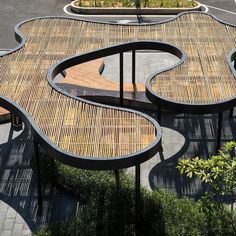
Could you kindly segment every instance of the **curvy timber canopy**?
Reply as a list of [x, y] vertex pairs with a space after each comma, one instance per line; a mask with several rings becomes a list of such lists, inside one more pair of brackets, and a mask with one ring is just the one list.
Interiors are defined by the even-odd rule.
[[[235, 48], [236, 28], [217, 21], [212, 16], [201, 13], [185, 13], [172, 20], [161, 24], [139, 25], [118, 25], [84, 21], [76, 19], [57, 17], [50, 17], [33, 19], [22, 23], [16, 26], [16, 38], [21, 44], [13, 51], [0, 58], [0, 98], [2, 106], [16, 113], [32, 131], [34, 136], [54, 157], [67, 164], [90, 169], [117, 169], [138, 164], [150, 158], [159, 150], [161, 137], [160, 127], [154, 120], [143, 114], [126, 109], [102, 105], [90, 102], [84, 99], [74, 97], [59, 89], [53, 82], [54, 77], [61, 71], [79, 63], [104, 56], [108, 51], [127, 51], [135, 49], [152, 49], [166, 51], [172, 53], [180, 58], [179, 64], [147, 80], [147, 95], [149, 99], [164, 107], [184, 111], [189, 108], [193, 112], [217, 112], [233, 106], [235, 104], [236, 84], [229, 61], [233, 59], [233, 53], [227, 62], [226, 56]], [[103, 47], [103, 51], [93, 51]], [[126, 43], [141, 40], [141, 42]]]
[[[217, 113], [234, 107], [236, 103], [236, 91], [235, 70], [232, 63], [236, 58], [235, 48], [236, 44], [236, 27], [225, 23], [208, 14], [194, 12], [189, 14], [182, 14], [175, 20], [155, 26], [158, 40], [170, 43], [182, 49], [184, 53], [178, 64], [164, 71], [160, 72], [156, 75], [148, 80], [146, 84], [146, 93], [148, 98], [153, 102], [167, 109], [179, 112], [194, 113]], [[154, 27], [150, 26], [151, 30]]]

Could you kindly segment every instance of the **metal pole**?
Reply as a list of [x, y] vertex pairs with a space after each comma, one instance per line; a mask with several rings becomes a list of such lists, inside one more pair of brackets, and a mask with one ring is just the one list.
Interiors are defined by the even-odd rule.
[[16, 128], [18, 129], [22, 129], [22, 122], [19, 118], [19, 117], [11, 113], [11, 125]]
[[135, 194], [135, 209], [136, 225], [136, 235], [138, 235], [138, 231], [140, 222], [140, 197], [141, 193], [140, 186], [140, 165], [136, 165], [135, 168], [135, 191], [136, 189]]
[[39, 155], [38, 144], [36, 140], [34, 138], [34, 148], [36, 160], [36, 164], [37, 178], [37, 185], [38, 201], [38, 213], [41, 214], [42, 212], [42, 197], [41, 180], [40, 170], [39, 159]]
[[115, 173], [116, 185], [117, 191], [119, 194], [120, 186], [120, 181], [119, 170], [118, 169], [114, 171]]
[[135, 56], [136, 58], [135, 50], [132, 50], [132, 84], [135, 84], [135, 80], [136, 74], [135, 76], [136, 68], [136, 60]]
[[157, 120], [159, 124], [160, 126], [161, 124], [161, 108], [159, 105], [157, 108]]
[[123, 89], [124, 91], [123, 84], [123, 53], [120, 53], [120, 105], [123, 106]]
[[218, 124], [217, 137], [216, 150], [216, 154], [217, 154], [219, 149], [220, 149], [221, 142], [221, 138], [222, 130], [221, 132], [222, 127], [223, 113], [224, 112], [220, 112], [218, 115]]
[[135, 4], [136, 8], [140, 8], [140, 0], [135, 0]]
[[233, 116], [234, 108], [230, 109], [229, 117], [232, 118]]
[[[234, 109], [233, 107], [230, 111], [229, 116], [231, 118], [233, 118], [233, 115]], [[236, 58], [234, 61], [234, 68], [236, 71]]]

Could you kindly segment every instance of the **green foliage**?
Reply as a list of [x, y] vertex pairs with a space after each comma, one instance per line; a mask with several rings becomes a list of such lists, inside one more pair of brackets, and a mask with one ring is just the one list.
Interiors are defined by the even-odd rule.
[[[183, 236], [196, 236], [207, 235], [206, 218], [204, 214], [201, 210], [200, 204], [186, 198], [182, 199], [178, 199], [174, 194], [162, 191], [156, 191], [152, 192], [148, 191], [142, 191], [141, 214], [140, 235]], [[129, 201], [129, 207], [128, 205], [123, 209], [120, 204], [118, 208], [114, 200], [110, 195], [102, 199], [94, 196], [91, 200], [89, 204], [81, 206], [77, 216], [64, 223], [60, 222], [51, 225], [38, 232], [37, 236], [51, 235], [49, 236], [60, 235], [102, 235], [106, 236], [113, 235], [135, 235], [134, 220], [134, 213], [130, 214], [123, 221], [119, 221], [126, 215], [125, 211], [130, 211], [130, 208], [133, 208], [133, 200]]]
[[236, 158], [234, 153], [236, 146], [236, 142], [228, 142], [222, 149], [219, 154], [212, 157], [206, 160], [201, 159], [197, 157], [190, 160], [180, 160], [177, 167], [181, 174], [186, 174], [190, 179], [194, 175], [198, 176], [202, 182], [209, 184], [212, 188], [212, 193], [215, 195], [220, 195], [222, 196], [227, 195], [231, 195], [234, 191], [236, 183]]
[[235, 217], [229, 210], [226, 206], [217, 201], [212, 200], [212, 194], [208, 192], [206, 195], [202, 197], [200, 201], [199, 201], [201, 205], [202, 211], [206, 217], [207, 228], [208, 230], [208, 235], [223, 236], [231, 236], [236, 235], [235, 229], [235, 225], [236, 221], [235, 222]]
[[[165, 191], [152, 191], [154, 192], [149, 192], [150, 198], [145, 197], [145, 200], [149, 202], [153, 202], [157, 203], [152, 207], [156, 207], [159, 205], [161, 208], [160, 212], [163, 213], [158, 217], [162, 216], [162, 222], [159, 222], [159, 224], [156, 224], [156, 220], [153, 220], [149, 225], [153, 227], [153, 232], [149, 235], [155, 235], [178, 236], [190, 236], [188, 235], [195, 236], [206, 235], [207, 231], [206, 218], [204, 214], [201, 210], [201, 204], [195, 202], [191, 199], [187, 198], [180, 198], [182, 199], [177, 198], [175, 194]], [[154, 230], [159, 226], [158, 232]]]
[[130, 7], [134, 7], [139, 5], [142, 7], [158, 8], [159, 7], [171, 8], [180, 7], [193, 7], [196, 5], [194, 1], [188, 0], [138, 0], [140, 1], [134, 0], [116, 0], [118, 1], [112, 0], [79, 0], [75, 2], [75, 5], [82, 7]]
[[[39, 236], [54, 236], [92, 235], [90, 236], [101, 235], [108, 236], [129, 235], [135, 235], [135, 216], [134, 211], [135, 205], [134, 179], [123, 171], [120, 172], [120, 186], [118, 191], [116, 187], [114, 174], [110, 171], [90, 171], [69, 167], [53, 160], [42, 152], [40, 161], [42, 172], [42, 176], [46, 176], [59, 188], [65, 189], [70, 192], [78, 196], [80, 205], [76, 216], [64, 222], [60, 222], [52, 224], [36, 233]], [[145, 189], [141, 189], [141, 216], [139, 228], [140, 235], [155, 236], [153, 235], [170, 236], [197, 236], [210, 235], [214, 236], [233, 235], [235, 231], [232, 225], [232, 219], [228, 210], [224, 208], [221, 209], [220, 215], [217, 207], [211, 202], [211, 208], [206, 208], [205, 205], [210, 206], [206, 199], [196, 202], [188, 198], [177, 198], [174, 194], [164, 191], [149, 191]]]
[[[235, 216], [233, 209], [233, 204], [231, 207], [231, 214], [225, 210], [225, 206], [223, 203], [223, 196], [228, 196], [233, 197], [235, 193], [236, 179], [236, 156], [235, 158], [236, 142], [229, 142], [224, 145], [217, 155], [213, 156], [206, 160], [200, 159], [198, 156], [190, 160], [180, 160], [177, 167], [181, 174], [185, 174], [191, 179], [194, 175], [199, 177], [202, 182], [204, 182], [210, 186], [210, 191], [205, 193], [201, 200], [202, 202], [202, 209], [207, 216], [208, 222], [208, 227], [211, 235], [235, 235], [231, 233], [235, 231], [236, 227]], [[227, 229], [219, 222], [223, 222], [228, 225]], [[213, 226], [212, 222], [216, 222]]]

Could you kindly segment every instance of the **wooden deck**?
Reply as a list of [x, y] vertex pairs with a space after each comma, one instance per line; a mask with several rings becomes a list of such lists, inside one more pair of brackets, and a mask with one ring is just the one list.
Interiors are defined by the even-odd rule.
[[[66, 70], [66, 77], [57, 82], [56, 84], [68, 92], [76, 96], [97, 97], [102, 97], [100, 96], [108, 97], [119, 98], [120, 94], [119, 89], [120, 91], [119, 82], [113, 81], [100, 74], [104, 66], [104, 62], [103, 58], [91, 61], [74, 66]], [[145, 91], [145, 85], [140, 83], [133, 84], [131, 83], [124, 83], [124, 98], [131, 103], [131, 99], [133, 105], [138, 104], [148, 103], [149, 109], [155, 109], [155, 107], [151, 105], [149, 100], [146, 98]]]

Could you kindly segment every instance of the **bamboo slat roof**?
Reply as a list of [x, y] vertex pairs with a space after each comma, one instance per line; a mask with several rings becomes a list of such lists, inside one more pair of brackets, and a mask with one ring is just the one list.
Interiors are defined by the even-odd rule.
[[148, 148], [151, 144], [155, 144], [160, 138], [160, 133], [157, 129], [156, 123], [136, 112], [101, 106], [92, 104], [83, 100], [78, 100], [64, 95], [49, 85], [47, 78], [48, 71], [52, 65], [61, 60], [80, 53], [103, 47], [111, 43], [108, 38], [104, 40], [104, 33], [109, 31], [109, 25], [105, 25], [93, 23], [89, 23], [77, 20], [55, 17], [30, 20], [19, 26], [19, 31], [23, 34], [26, 39], [24, 46], [14, 52], [0, 58], [0, 95], [13, 101], [25, 110], [44, 136], [53, 144], [69, 154], [89, 158], [107, 158], [124, 156], [134, 154]]
[[227, 57], [236, 46], [236, 28], [220, 22], [208, 15], [199, 13], [200, 14], [195, 13], [193, 14], [185, 14], [175, 20], [165, 24], [160, 25], [158, 28], [158, 34], [162, 35], [161, 40], [166, 41], [182, 49], [186, 54], [186, 58], [183, 64], [173, 69], [158, 75], [151, 81], [151, 88], [157, 95], [164, 98], [178, 103], [197, 104], [203, 104], [215, 103], [230, 99], [236, 95], [236, 84], [234, 76], [227, 61]]
[[28, 21], [20, 25], [19, 29], [26, 39], [24, 46], [14, 52], [0, 58], [0, 95], [6, 97], [21, 106], [32, 119], [43, 134], [54, 144], [64, 151], [80, 156], [106, 158], [132, 154], [148, 147], [159, 138], [154, 123], [137, 113], [118, 109], [98, 106], [65, 96], [49, 85], [47, 79], [48, 70], [57, 62], [71, 56], [128, 41], [143, 40], [156, 40], [170, 43], [184, 50], [186, 54], [186, 59], [183, 64], [173, 69], [160, 74], [151, 81], [151, 88], [158, 96], [178, 102], [206, 104], [228, 99], [236, 95], [236, 85], [234, 77], [227, 63], [226, 56], [235, 48], [236, 32], [235, 28], [217, 21], [210, 16], [202, 13], [186, 13], [173, 20], [162, 24], [142, 25], [116, 25], [82, 21], [83, 20], [56, 17], [48, 18], [41, 18]]

